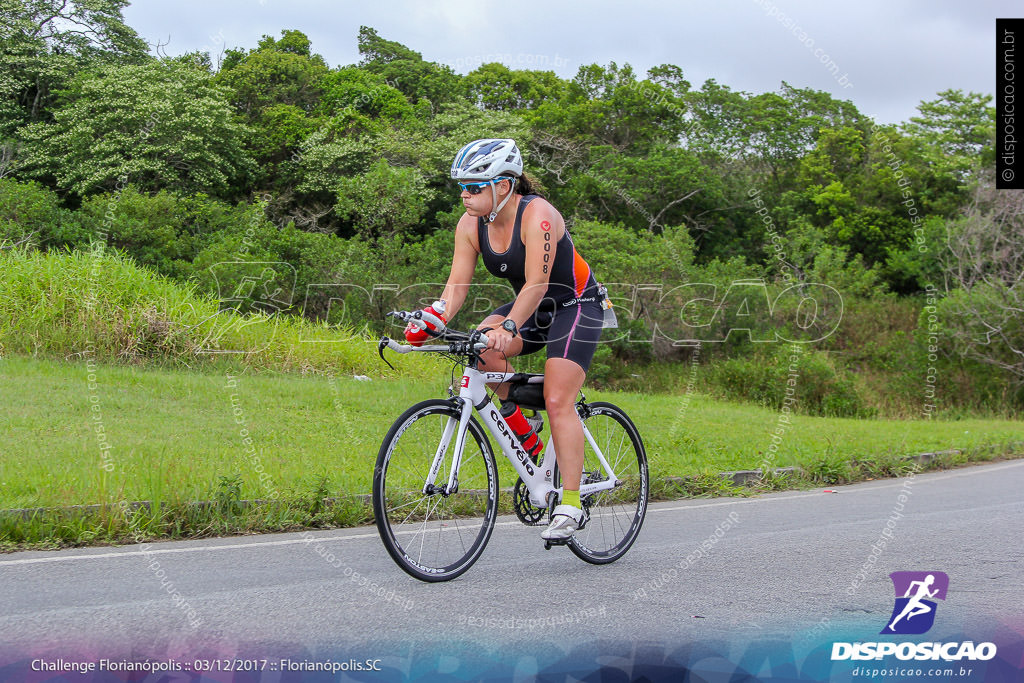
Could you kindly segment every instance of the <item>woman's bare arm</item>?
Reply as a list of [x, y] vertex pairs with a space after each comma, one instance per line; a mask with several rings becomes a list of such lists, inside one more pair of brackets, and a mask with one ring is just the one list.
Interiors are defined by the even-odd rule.
[[469, 289], [475, 270], [479, 254], [471, 239], [471, 230], [476, 230], [476, 220], [465, 214], [460, 220], [456, 228], [455, 239], [455, 247], [450, 274], [441, 297], [446, 303], [445, 317], [450, 321], [462, 307], [467, 297]]

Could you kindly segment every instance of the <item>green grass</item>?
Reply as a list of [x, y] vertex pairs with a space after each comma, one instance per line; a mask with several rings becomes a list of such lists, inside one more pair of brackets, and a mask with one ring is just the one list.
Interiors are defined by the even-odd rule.
[[[218, 311], [218, 301], [198, 295], [194, 287], [183, 285], [134, 264], [131, 260], [112, 253], [62, 252], [38, 252], [0, 249], [0, 353], [55, 359], [90, 359], [100, 362], [157, 365], [196, 369], [214, 366], [329, 375], [334, 373], [363, 374], [387, 370], [361, 336], [349, 331], [287, 315], [237, 314], [231, 311]], [[426, 378], [435, 375], [439, 366], [434, 359], [396, 357], [391, 361], [397, 368], [393, 376]]]
[[[373, 468], [381, 439], [394, 419], [414, 401], [445, 396], [450, 374], [441, 358], [390, 354], [395, 371], [377, 359], [376, 341], [292, 316], [239, 315], [218, 311], [218, 303], [115, 255], [4, 250], [0, 260], [0, 390], [6, 419], [0, 421], [0, 510], [43, 508], [27, 517], [0, 513], [0, 548], [131, 541], [159, 537], [190, 537], [366, 523], [370, 515], [360, 495], [370, 491]], [[768, 452], [780, 413], [769, 408], [720, 401], [701, 394], [682, 397], [679, 371], [660, 373], [656, 365], [648, 370], [665, 377], [640, 377], [644, 393], [585, 390], [589, 400], [612, 400], [630, 413], [647, 443], [654, 497], [730, 494], [897, 475], [909, 468], [902, 456], [958, 448], [964, 453], [939, 459], [935, 467], [1019, 452], [1024, 430], [1020, 421], [981, 419], [897, 421], [792, 416], [772, 455]], [[804, 476], [766, 476], [755, 489], [739, 488], [717, 476], [720, 471], [802, 466]], [[503, 459], [498, 462], [501, 486], [513, 485], [513, 470]], [[538, 358], [521, 360], [519, 370], [537, 369]], [[68, 511], [74, 505], [100, 505], [99, 511]], [[150, 502], [139, 510], [124, 506], [133, 500]], [[242, 506], [240, 500], [270, 501], [257, 506]]]
[[[369, 522], [372, 514], [359, 494], [369, 493], [376, 454], [386, 429], [405, 408], [418, 400], [446, 395], [447, 370], [432, 381], [393, 379], [368, 369], [372, 382], [358, 381], [349, 375], [279, 373], [229, 365], [202, 364], [195, 370], [43, 360], [9, 356], [0, 360], [0, 396], [4, 396], [7, 419], [1, 424], [4, 448], [0, 463], [0, 509], [45, 508], [26, 517], [0, 513], [0, 550], [80, 545], [357, 525]], [[764, 459], [779, 413], [755, 406], [719, 402], [703, 396], [647, 395], [586, 390], [588, 400], [609, 400], [627, 409], [642, 432], [650, 456], [653, 498], [723, 495], [899, 475], [910, 467], [900, 456], [956, 448], [966, 452], [941, 458], [930, 466], [948, 466], [1014, 452], [1008, 443], [1024, 437], [1020, 422], [993, 420], [909, 422], [794, 416], [773, 462]], [[738, 487], [716, 476], [721, 470], [758, 469], [763, 466], [802, 465], [806, 476], [768, 476], [753, 489]], [[515, 481], [509, 464], [499, 461], [500, 485], [507, 487]], [[101, 451], [95, 428], [97, 414], [110, 450]], [[100, 504], [99, 511], [69, 511], [66, 506]], [[144, 508], [128, 508], [128, 501], [150, 501]], [[374, 354], [373, 342], [362, 341], [363, 353]], [[239, 500], [269, 501], [256, 506], [241, 506]], [[509, 496], [501, 496], [502, 512], [509, 512]], [[253, 439], [249, 453], [244, 438]]]
[[[198, 372], [106, 365], [95, 366], [96, 390], [89, 391], [87, 364], [43, 361], [14, 357], [0, 361], [0, 394], [5, 398], [4, 454], [0, 461], [0, 509], [61, 506], [146, 500], [177, 504], [216, 498], [221, 477], [239, 477], [237, 496], [243, 499], [291, 499], [309, 495], [320, 487], [330, 496], [369, 493], [375, 457], [384, 433], [399, 413], [418, 399], [443, 396], [449, 373], [432, 382], [378, 378], [366, 383], [347, 376], [241, 373], [230, 370]], [[996, 420], [922, 421], [863, 420], [793, 416], [773, 462], [765, 459], [780, 414], [766, 409], [692, 396], [687, 407], [679, 396], [586, 391], [588, 400], [606, 399], [625, 407], [639, 427], [647, 445], [653, 477], [706, 474], [729, 470], [795, 465], [825, 473], [852, 460], [875, 462], [884, 477], [884, 458], [947, 449], [971, 450], [1024, 438], [1022, 423]], [[110, 450], [101, 452], [95, 428], [98, 414]], [[510, 468], [502, 468], [502, 486], [511, 485]], [[374, 353], [372, 343], [365, 343], [367, 355]], [[242, 439], [252, 438], [251, 451]]]

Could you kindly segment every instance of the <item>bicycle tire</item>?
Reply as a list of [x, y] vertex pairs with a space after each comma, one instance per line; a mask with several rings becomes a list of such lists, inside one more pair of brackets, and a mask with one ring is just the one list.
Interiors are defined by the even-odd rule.
[[[372, 498], [376, 525], [386, 550], [399, 567], [415, 578], [427, 582], [438, 582], [454, 579], [469, 569], [482, 553], [493, 531], [498, 505], [498, 478], [493, 451], [480, 424], [471, 415], [455, 494], [423, 493], [423, 486], [445, 424], [451, 419], [458, 421], [461, 410], [452, 400], [430, 399], [413, 405], [394, 422], [381, 444], [374, 472]], [[455, 440], [453, 433], [434, 482], [441, 485], [447, 482]]]
[[[608, 402], [594, 402], [584, 406], [581, 412], [584, 421], [612, 469], [623, 483], [620, 487], [585, 496], [582, 501], [590, 516], [587, 524], [572, 536], [567, 545], [576, 556], [590, 564], [607, 564], [618, 560], [630, 549], [640, 532], [646, 513], [649, 494], [649, 478], [647, 457], [641, 436], [633, 422], [622, 409]], [[585, 440], [583, 478], [601, 476], [602, 469], [589, 442]], [[554, 485], [560, 486], [560, 473]]]

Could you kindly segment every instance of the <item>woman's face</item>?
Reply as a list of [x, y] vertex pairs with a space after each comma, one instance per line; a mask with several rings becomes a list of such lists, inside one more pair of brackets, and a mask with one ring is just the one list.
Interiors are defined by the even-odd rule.
[[[473, 217], [487, 216], [492, 210], [494, 205], [494, 195], [490, 186], [482, 186], [482, 191], [476, 195], [470, 194], [469, 190], [462, 190], [460, 197], [464, 205], [467, 214]], [[498, 203], [508, 194], [510, 184], [506, 179], [495, 184]]]

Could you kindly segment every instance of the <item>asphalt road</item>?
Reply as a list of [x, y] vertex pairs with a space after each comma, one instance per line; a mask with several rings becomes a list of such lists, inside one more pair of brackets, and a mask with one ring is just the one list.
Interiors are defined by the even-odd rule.
[[[0, 555], [0, 652], [9, 660], [26, 654], [140, 657], [230, 657], [236, 654], [343, 653], [394, 663], [416, 648], [486, 652], [496, 644], [526, 653], [572, 651], [595, 641], [668, 646], [698, 642], [746, 643], [780, 636], [794, 648], [835, 639], [875, 639], [893, 609], [894, 591], [888, 573], [899, 570], [938, 570], [950, 575], [949, 594], [938, 610], [934, 636], [1024, 633], [1024, 459], [835, 488], [837, 492], [795, 491], [750, 498], [677, 501], [652, 505], [638, 541], [624, 558], [609, 566], [588, 566], [563, 548], [544, 551], [537, 528], [522, 527], [514, 518], [501, 518], [482, 559], [458, 580], [439, 584], [420, 583], [399, 570], [385, 553], [374, 528], [157, 543], [141, 550], [139, 546], [25, 552]], [[433, 662], [436, 667], [458, 666], [441, 652]]]

